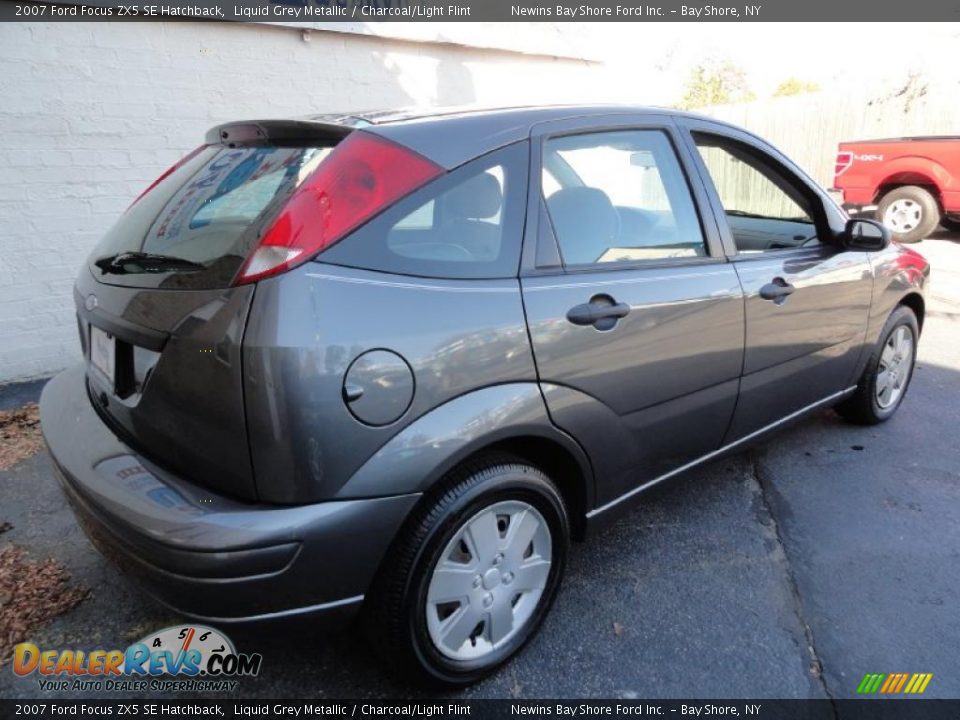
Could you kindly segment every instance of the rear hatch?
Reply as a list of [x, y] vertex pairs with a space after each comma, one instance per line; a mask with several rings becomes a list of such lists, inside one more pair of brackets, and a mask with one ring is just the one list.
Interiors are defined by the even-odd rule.
[[136, 450], [201, 485], [245, 500], [257, 497], [250, 459], [244, 411], [241, 347], [247, 316], [255, 290], [253, 264], [276, 263], [292, 254], [287, 248], [272, 248], [266, 260], [258, 247], [295, 191], [351, 129], [345, 126], [297, 121], [270, 121], [224, 125], [211, 131], [204, 144], [168, 171], [135, 201], [95, 249], [75, 285], [79, 332], [86, 359], [89, 395], [105, 421]]

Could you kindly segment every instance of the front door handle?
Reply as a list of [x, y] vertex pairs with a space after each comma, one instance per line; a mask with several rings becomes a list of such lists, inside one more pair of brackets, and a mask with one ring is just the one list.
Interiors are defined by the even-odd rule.
[[629, 304], [616, 302], [613, 298], [607, 295], [595, 295], [589, 302], [575, 306], [569, 310], [566, 316], [568, 321], [573, 324], [583, 326], [592, 325], [599, 330], [608, 330], [613, 328], [618, 320], [628, 315], [631, 309]]
[[766, 300], [771, 300], [776, 304], [781, 304], [785, 301], [787, 297], [795, 291], [795, 287], [786, 281], [781, 277], [775, 277], [773, 281], [761, 287], [759, 293], [760, 297]]

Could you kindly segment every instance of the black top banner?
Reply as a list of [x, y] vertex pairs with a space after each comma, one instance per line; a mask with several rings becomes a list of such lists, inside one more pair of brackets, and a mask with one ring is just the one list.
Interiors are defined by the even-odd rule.
[[[960, 0], [913, 0], [909, 3], [887, 0], [755, 0], [747, 3], [719, 0], [712, 2], [669, 0], [505, 0], [157, 0], [116, 2], [112, 0], [92, 0], [82, 3], [62, 2], [50, 3], [4, 0], [0, 4], [0, 21], [156, 21], [183, 20], [249, 21], [295, 23], [340, 22], [531, 21], [671, 22], [842, 21], [860, 23], [870, 21], [960, 21]], [[864, 36], [852, 31], [845, 41], [865, 43], [865, 52], [870, 52], [868, 31]], [[798, 46], [797, 52], [811, 51]]]

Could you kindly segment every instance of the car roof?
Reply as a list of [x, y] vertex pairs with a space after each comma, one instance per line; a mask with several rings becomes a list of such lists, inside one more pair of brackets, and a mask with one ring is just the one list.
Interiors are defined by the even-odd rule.
[[419, 122], [446, 122], [474, 118], [484, 118], [495, 122], [499, 120], [506, 122], [519, 119], [539, 122], [588, 115], [604, 115], [613, 113], [652, 114], [669, 114], [705, 117], [697, 114], [666, 107], [613, 103], [590, 104], [572, 104], [489, 106], [467, 105], [461, 106], [386, 108], [358, 111], [309, 115], [306, 119], [328, 122], [363, 125], [386, 125]]
[[458, 166], [469, 160], [528, 137], [535, 124], [573, 118], [587, 118], [592, 116], [664, 114], [714, 120], [703, 116], [667, 108], [618, 104], [597, 104], [593, 105], [552, 105], [487, 108], [471, 107], [390, 109], [311, 115], [301, 119], [323, 125], [359, 129], [377, 134], [404, 145], [448, 169]]

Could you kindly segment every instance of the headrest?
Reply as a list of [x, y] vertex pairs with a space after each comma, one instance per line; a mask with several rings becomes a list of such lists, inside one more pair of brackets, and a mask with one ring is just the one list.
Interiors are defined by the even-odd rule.
[[498, 179], [493, 175], [487, 172], [482, 172], [448, 191], [444, 204], [445, 208], [450, 215], [462, 219], [485, 219], [493, 217], [500, 211], [502, 203], [502, 193]]
[[559, 190], [547, 199], [547, 205], [565, 262], [571, 264], [593, 263], [608, 249], [613, 246], [619, 232], [619, 216], [608, 196], [599, 189], [587, 187], [572, 187]]

